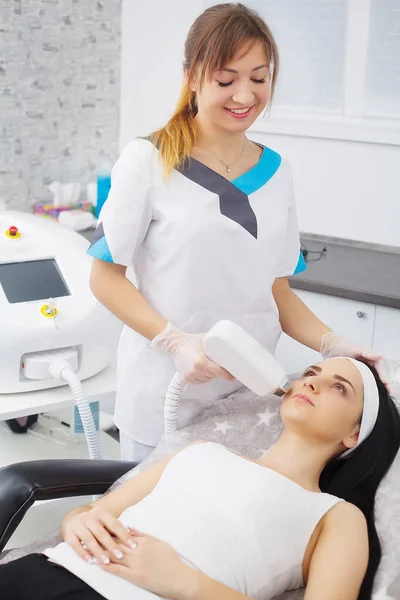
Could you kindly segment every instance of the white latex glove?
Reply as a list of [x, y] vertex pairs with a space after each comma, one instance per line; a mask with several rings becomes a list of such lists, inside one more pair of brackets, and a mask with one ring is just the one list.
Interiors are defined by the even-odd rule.
[[174, 359], [175, 365], [177, 370], [185, 382], [196, 384], [202, 384], [218, 377], [233, 381], [234, 377], [221, 367], [206, 357], [203, 350], [203, 344], [204, 333], [196, 334], [189, 334], [181, 331], [170, 323], [168, 323], [165, 329], [151, 341], [151, 347], [159, 349], [163, 351]]
[[357, 359], [361, 359], [375, 367], [382, 381], [389, 390], [389, 387], [386, 373], [383, 366], [383, 356], [364, 346], [355, 344], [340, 334], [335, 332], [330, 332], [323, 335], [321, 339], [321, 345], [320, 352], [325, 359], [330, 358], [343, 356]]

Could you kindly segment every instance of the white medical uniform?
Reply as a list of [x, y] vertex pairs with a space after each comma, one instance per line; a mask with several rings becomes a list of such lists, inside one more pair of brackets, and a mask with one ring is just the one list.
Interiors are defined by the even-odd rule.
[[[272, 294], [272, 285], [277, 277], [289, 276], [306, 268], [300, 250], [299, 235], [290, 165], [275, 152], [265, 147], [258, 163], [243, 175], [231, 182], [193, 158], [165, 179], [158, 151], [148, 139], [136, 139], [127, 145], [113, 170], [110, 194], [101, 212], [98, 226], [88, 253], [94, 257], [128, 267], [128, 277], [134, 281], [142, 295], [161, 316], [187, 333], [206, 332], [220, 319], [230, 319], [244, 328], [264, 346], [274, 353], [281, 332], [277, 307]], [[121, 337], [118, 353], [117, 393], [115, 421], [122, 433], [143, 444], [155, 446], [163, 433], [163, 405], [167, 386], [175, 371], [173, 360], [161, 351], [151, 348], [149, 340], [125, 326]], [[178, 427], [187, 425], [201, 405], [225, 396], [241, 387], [240, 383], [217, 379], [203, 385], [186, 385], [178, 417]]]

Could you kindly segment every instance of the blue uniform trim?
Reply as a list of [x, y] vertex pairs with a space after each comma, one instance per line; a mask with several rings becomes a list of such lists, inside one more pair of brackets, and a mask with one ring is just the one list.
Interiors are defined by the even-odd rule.
[[300, 251], [299, 258], [297, 265], [293, 274], [295, 275], [305, 271], [306, 269], [307, 271], [307, 266], [303, 255]]
[[232, 181], [231, 183], [247, 195], [255, 192], [262, 187], [272, 178], [279, 168], [282, 160], [281, 156], [274, 151], [266, 147], [263, 147], [263, 151], [259, 161], [255, 166], [245, 173]]
[[113, 263], [113, 259], [105, 237], [103, 236], [92, 244], [89, 248], [87, 252], [90, 255], [103, 261]]

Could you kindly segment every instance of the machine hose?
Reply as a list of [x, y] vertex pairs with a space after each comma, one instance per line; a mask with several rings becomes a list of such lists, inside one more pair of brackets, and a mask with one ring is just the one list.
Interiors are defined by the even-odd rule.
[[173, 435], [177, 430], [177, 417], [182, 393], [185, 383], [177, 371], [173, 377], [168, 387], [164, 407], [164, 436], [167, 438]]
[[87, 400], [81, 382], [74, 371], [70, 368], [68, 364], [61, 361], [54, 361], [49, 368], [50, 374], [57, 379], [64, 380], [69, 386], [73, 394], [77, 406], [84, 430], [88, 447], [90, 459], [97, 460], [101, 460], [101, 453], [99, 435], [95, 425], [89, 402]]

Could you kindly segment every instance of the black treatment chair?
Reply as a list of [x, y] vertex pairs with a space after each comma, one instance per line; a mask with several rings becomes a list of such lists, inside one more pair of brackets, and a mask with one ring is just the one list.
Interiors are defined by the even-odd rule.
[[37, 501], [92, 495], [103, 495], [117, 479], [136, 466], [136, 463], [112, 460], [66, 459], [56, 460], [37, 460], [18, 463], [6, 466], [0, 469], [0, 552], [2, 551], [16, 529], [23, 519], [29, 508]]

